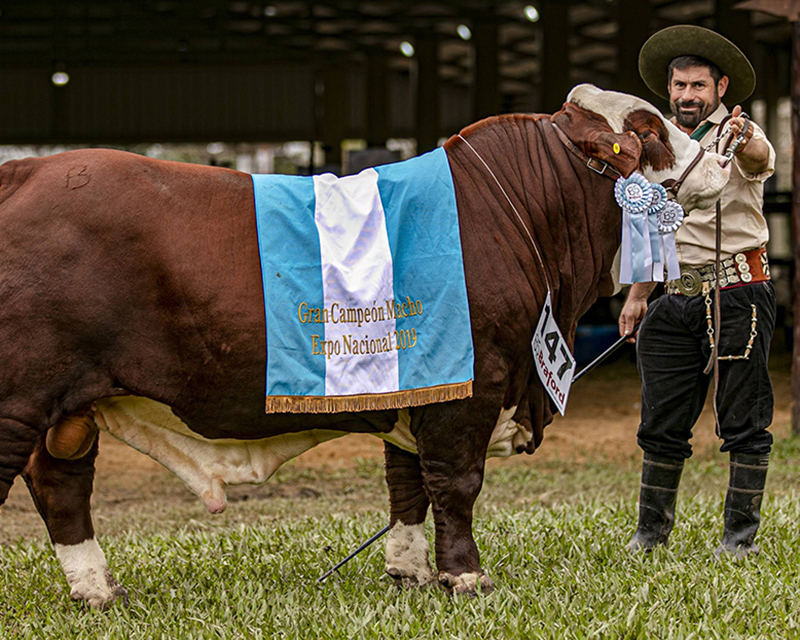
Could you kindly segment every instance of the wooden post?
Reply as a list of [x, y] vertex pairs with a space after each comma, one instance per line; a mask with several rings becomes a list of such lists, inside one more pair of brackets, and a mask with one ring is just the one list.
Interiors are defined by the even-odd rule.
[[553, 113], [559, 110], [566, 99], [568, 93], [572, 86], [569, 57], [570, 50], [569, 45], [570, 29], [569, 12], [569, 3], [562, 0], [547, 0], [540, 3], [540, 22], [543, 42], [541, 52], [541, 105], [540, 110], [544, 113]]
[[793, 352], [791, 385], [793, 402], [792, 407], [792, 432], [800, 435], [800, 145], [797, 138], [800, 133], [800, 22], [793, 22], [792, 42], [791, 89], [792, 111], [793, 161], [792, 203], [792, 241], [794, 261], [794, 273], [792, 285], [792, 293], [794, 322], [793, 333]]
[[791, 416], [793, 433], [800, 434], [800, 142], [798, 138], [800, 134], [800, 0], [746, 0], [735, 5], [735, 9], [755, 10], [762, 11], [786, 18], [792, 22], [791, 100], [792, 104], [793, 168], [792, 193], [792, 243], [794, 260], [793, 265], [792, 294], [794, 320], [793, 335], [793, 350], [791, 387], [793, 400]]
[[325, 164], [341, 166], [341, 143], [346, 136], [348, 125], [348, 86], [347, 69], [340, 66], [326, 68], [323, 72], [324, 91], [323, 100], [322, 129], [322, 141], [326, 148]]
[[416, 125], [417, 153], [421, 154], [436, 148], [439, 135], [439, 107], [438, 40], [435, 33], [417, 35], [415, 40], [417, 71], [416, 104]]
[[[750, 12], [735, 9], [736, 0], [716, 0], [715, 17], [716, 31], [736, 44], [749, 59], [753, 60], [754, 51]], [[751, 112], [752, 96], [741, 103], [742, 108], [747, 112]], [[736, 105], [730, 104], [728, 108], [732, 108]]]
[[365, 135], [368, 147], [384, 147], [389, 136], [389, 115], [390, 111], [389, 82], [390, 75], [388, 62], [388, 58], [381, 49], [369, 51], [366, 61], [366, 112]]
[[474, 59], [473, 92], [473, 119], [477, 120], [498, 114], [500, 110], [499, 75], [499, 44], [498, 23], [496, 17], [492, 14], [477, 14], [473, 22]]
[[652, 102], [657, 99], [647, 87], [639, 75], [638, 64], [638, 58], [641, 47], [653, 32], [650, 27], [654, 12], [651, 3], [638, 0], [618, 0], [616, 8], [616, 15], [618, 27], [616, 39], [617, 57], [617, 67], [618, 71], [613, 88], [619, 91], [643, 97]]

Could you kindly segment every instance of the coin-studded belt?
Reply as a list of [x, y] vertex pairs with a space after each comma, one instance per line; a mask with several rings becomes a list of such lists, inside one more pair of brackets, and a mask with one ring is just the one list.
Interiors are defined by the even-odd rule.
[[[721, 261], [721, 275], [719, 281], [720, 288], [726, 288], [739, 285], [766, 281], [770, 279], [767, 254], [765, 248], [761, 248], [736, 254]], [[708, 282], [710, 287], [714, 288], [714, 276], [715, 264], [701, 266], [681, 265], [681, 278], [666, 282], [666, 293], [671, 294], [676, 294], [688, 296], [696, 296], [702, 292], [704, 282]]]

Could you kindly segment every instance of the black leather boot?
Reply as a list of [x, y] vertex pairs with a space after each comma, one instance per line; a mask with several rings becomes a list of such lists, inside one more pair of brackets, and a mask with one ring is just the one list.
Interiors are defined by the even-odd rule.
[[730, 479], [724, 507], [724, 530], [720, 547], [717, 550], [717, 556], [727, 552], [738, 558], [759, 553], [759, 548], [753, 542], [760, 523], [760, 508], [763, 496], [769, 460], [769, 455], [751, 455], [730, 453]]
[[684, 459], [680, 460], [644, 453], [639, 504], [639, 518], [637, 530], [627, 546], [628, 550], [642, 550], [649, 551], [660, 545], [666, 545], [674, 524], [676, 498], [684, 463]]

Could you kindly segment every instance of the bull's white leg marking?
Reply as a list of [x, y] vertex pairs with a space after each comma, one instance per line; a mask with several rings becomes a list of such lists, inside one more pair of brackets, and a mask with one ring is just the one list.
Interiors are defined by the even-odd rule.
[[446, 572], [442, 571], [438, 577], [440, 583], [447, 589], [452, 591], [453, 595], [473, 595], [477, 593], [477, 587], [480, 582], [481, 593], [485, 594], [491, 592], [494, 588], [493, 582], [489, 577], [484, 574], [479, 572], [465, 573], [455, 576]]
[[385, 571], [405, 587], [418, 585], [422, 586], [435, 581], [436, 575], [429, 564], [429, 548], [424, 532], [424, 524], [406, 525], [401, 522], [397, 522], [388, 533], [385, 550], [386, 556]]
[[[507, 457], [515, 454], [518, 446], [525, 447], [533, 436], [523, 426], [512, 419], [517, 409], [517, 405], [505, 410], [501, 409], [499, 417], [490, 439], [486, 457]], [[381, 438], [388, 441], [402, 449], [414, 453], [418, 453], [415, 438], [410, 431], [410, 414], [408, 409], [398, 410], [398, 420], [391, 432], [384, 434], [376, 434]]]
[[70, 595], [73, 600], [84, 600], [91, 606], [95, 608], [103, 608], [121, 595], [127, 602], [127, 593], [115, 580], [109, 570], [105, 556], [96, 539], [92, 538], [76, 545], [54, 545], [56, 555], [61, 565], [71, 589]]
[[192, 492], [199, 496], [210, 513], [221, 513], [226, 507], [225, 484], [263, 483], [286, 461], [323, 442], [347, 434], [338, 431], [316, 430], [286, 434], [260, 440], [208, 440], [194, 433], [166, 405], [142, 397], [125, 396], [103, 399], [97, 402], [95, 420], [98, 426], [139, 451], [153, 458], [178, 476]]

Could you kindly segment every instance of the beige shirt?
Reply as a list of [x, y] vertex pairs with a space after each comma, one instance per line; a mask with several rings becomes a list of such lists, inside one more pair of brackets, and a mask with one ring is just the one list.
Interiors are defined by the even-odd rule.
[[[735, 155], [732, 164], [730, 181], [723, 191], [721, 201], [722, 218], [721, 235], [721, 255], [722, 260], [734, 254], [764, 246], [769, 238], [768, 227], [762, 210], [764, 181], [773, 174], [775, 165], [775, 152], [761, 128], [752, 121], [754, 129], [753, 138], [765, 141], [769, 148], [769, 160], [767, 170], [757, 174], [747, 173], [740, 167]], [[699, 266], [715, 262], [715, 207], [705, 210], [694, 210], [685, 218], [682, 227], [675, 233], [679, 260], [683, 264]], [[728, 114], [728, 110], [721, 102], [719, 107], [706, 119], [716, 125]], [[712, 142], [718, 133], [715, 125], [705, 135], [700, 142], [704, 147]]]

